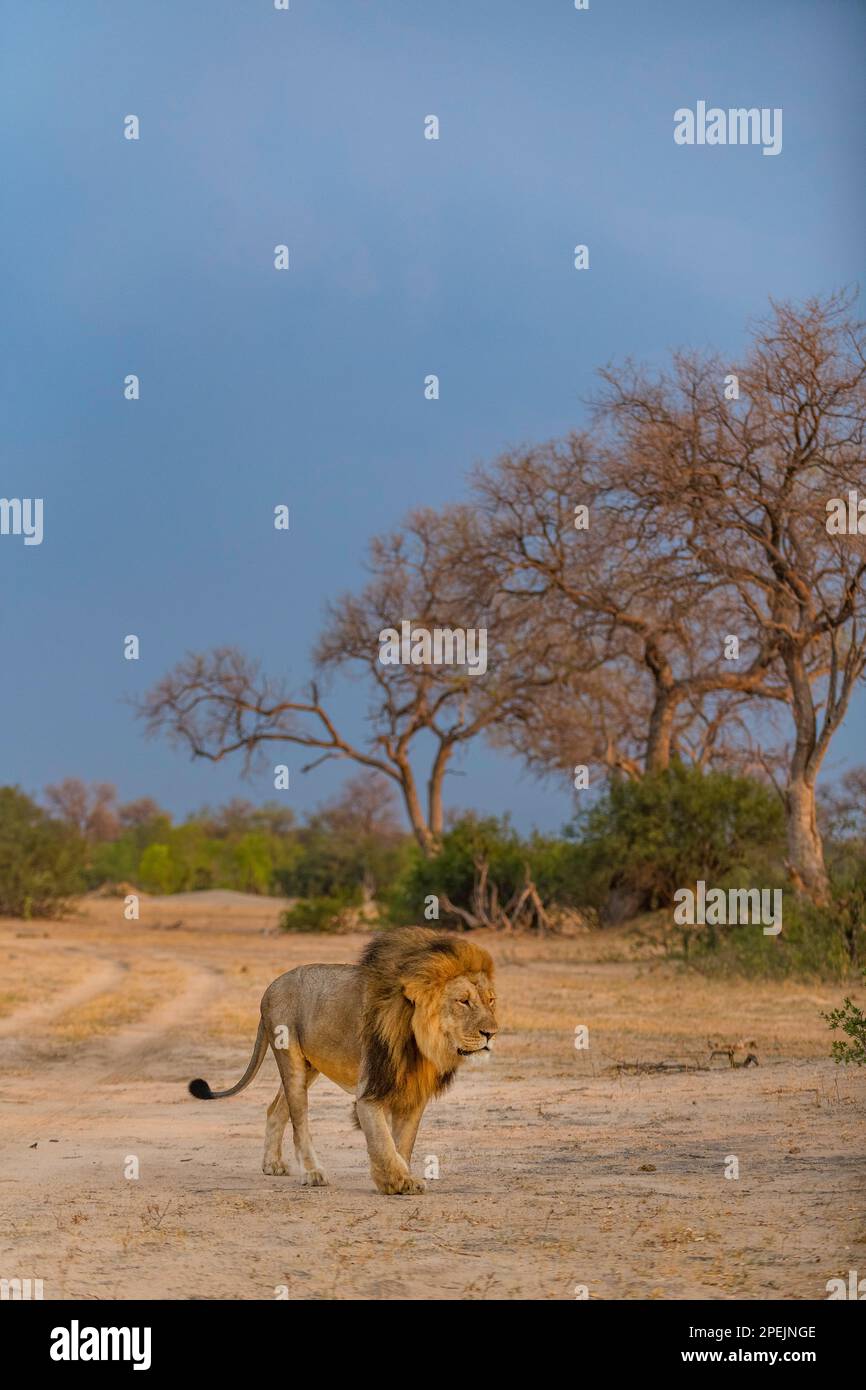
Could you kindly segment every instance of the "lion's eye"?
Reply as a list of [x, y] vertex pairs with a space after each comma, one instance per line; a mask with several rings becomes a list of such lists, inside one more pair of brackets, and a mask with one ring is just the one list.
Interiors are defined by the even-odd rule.
[[464, 999], [459, 1001], [458, 1001], [462, 1006], [467, 1007], [469, 1006], [471, 1001], [468, 999]]

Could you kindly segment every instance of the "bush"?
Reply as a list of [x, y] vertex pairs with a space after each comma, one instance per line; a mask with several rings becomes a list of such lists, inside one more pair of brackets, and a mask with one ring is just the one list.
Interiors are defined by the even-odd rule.
[[[833, 1031], [841, 1030], [850, 1041], [835, 1039], [832, 1043], [831, 1054], [836, 1063], [862, 1065], [866, 1064], [866, 1015], [851, 999], [846, 997], [841, 1008], [822, 1014]], [[862, 975], [866, 983], [866, 970]]]
[[116, 881], [133, 882], [145, 891], [160, 894], [216, 888], [263, 894], [278, 894], [285, 891], [284, 879], [300, 854], [290, 832], [286, 835], [255, 827], [253, 816], [216, 834], [208, 821], [194, 817], [176, 826], [164, 814], [124, 832], [117, 839], [92, 846], [84, 877], [89, 888]]
[[507, 818], [480, 818], [470, 814], [458, 821], [443, 835], [440, 854], [434, 860], [426, 859], [414, 845], [406, 856], [403, 871], [395, 881], [393, 889], [380, 893], [380, 900], [390, 920], [395, 923], [424, 921], [425, 900], [431, 896], [446, 897], [457, 907], [470, 911], [478, 863], [482, 861], [488, 866], [489, 883], [496, 884], [500, 905], [504, 906], [524, 882], [527, 868], [545, 906], [572, 905], [581, 900], [582, 884], [578, 870], [576, 847], [567, 841], [552, 839], [536, 834], [523, 841]]
[[761, 882], [767, 887], [769, 873], [779, 870], [784, 854], [784, 815], [779, 796], [754, 779], [675, 764], [666, 771], [648, 775], [638, 781], [612, 781], [599, 800], [578, 819], [568, 832], [577, 842], [577, 857], [571, 869], [571, 880], [580, 884], [587, 904], [603, 908], [612, 892], [632, 898], [635, 912], [672, 905], [674, 892], [701, 879], [717, 887], [731, 874], [754, 882], [756, 872], [763, 875]]
[[[765, 936], [759, 926], [747, 925], [692, 930], [694, 944], [693, 963], [706, 970], [776, 978], [803, 976], [841, 980], [848, 978], [866, 961], [866, 865], [861, 865], [858, 877], [831, 881], [832, 895], [828, 904], [819, 906], [796, 896], [790, 887], [784, 890], [782, 931], [776, 936]], [[766, 882], [761, 886], [783, 886], [780, 880], [774, 884]]]
[[361, 902], [361, 894], [347, 894], [340, 896], [321, 896], [305, 899], [299, 899], [292, 907], [280, 914], [278, 924], [280, 929], [289, 932], [309, 933], [324, 932], [336, 932], [343, 929], [342, 918], [346, 911]]
[[293, 856], [290, 863], [275, 872], [273, 890], [286, 896], [300, 895], [306, 898], [336, 897], [355, 892], [364, 885], [382, 892], [397, 879], [406, 856], [408, 836], [391, 839], [363, 833], [359, 828], [329, 825], [324, 816], [314, 815], [309, 823], [295, 831]]
[[511, 895], [521, 875], [524, 857], [519, 838], [506, 820], [468, 816], [455, 824], [443, 837], [441, 851], [434, 860], [425, 859], [418, 850], [414, 853], [392, 903], [392, 915], [409, 921], [422, 920], [426, 897], [447, 896], [456, 906], [469, 907], [476, 874], [476, 860], [482, 858], [488, 863], [490, 879], [496, 883], [503, 901]]
[[78, 834], [53, 819], [18, 788], [0, 787], [0, 913], [23, 917], [55, 915], [63, 909], [66, 899], [80, 890], [81, 882], [79, 871], [83, 850]]
[[141, 856], [138, 871], [138, 883], [144, 891], [157, 894], [168, 894], [176, 891], [180, 878], [177, 867], [173, 862], [171, 851], [168, 845], [155, 843], [147, 847]]

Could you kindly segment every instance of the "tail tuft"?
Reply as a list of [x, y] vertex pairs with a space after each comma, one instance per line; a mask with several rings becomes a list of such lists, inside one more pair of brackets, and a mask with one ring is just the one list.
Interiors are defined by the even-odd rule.
[[190, 1094], [196, 1098], [202, 1100], [208, 1100], [216, 1098], [208, 1083], [204, 1080], [199, 1078], [191, 1081], [188, 1087]]

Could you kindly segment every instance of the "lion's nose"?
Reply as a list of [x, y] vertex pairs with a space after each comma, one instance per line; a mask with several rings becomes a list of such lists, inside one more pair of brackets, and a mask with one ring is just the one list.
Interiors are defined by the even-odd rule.
[[494, 1036], [497, 1030], [493, 1030], [487, 1031], [488, 1030], [479, 1029], [480, 1034], [488, 1040]]

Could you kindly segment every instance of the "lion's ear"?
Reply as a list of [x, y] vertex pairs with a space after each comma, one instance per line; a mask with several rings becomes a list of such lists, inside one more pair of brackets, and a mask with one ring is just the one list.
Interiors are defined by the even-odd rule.
[[403, 996], [407, 1002], [414, 1006], [416, 1003], [416, 995], [412, 992], [413, 986], [404, 984], [403, 989]]

